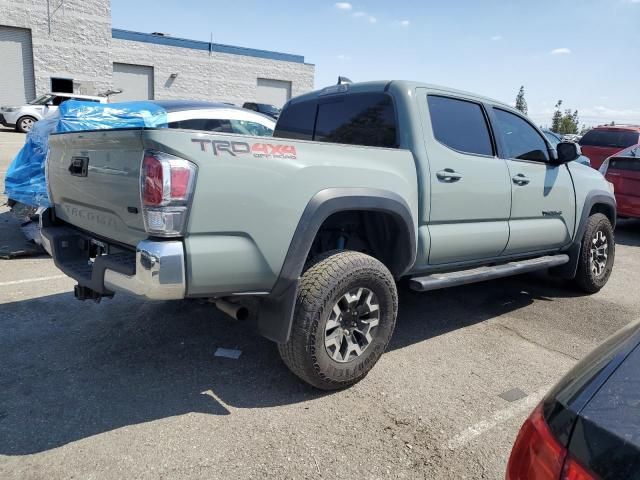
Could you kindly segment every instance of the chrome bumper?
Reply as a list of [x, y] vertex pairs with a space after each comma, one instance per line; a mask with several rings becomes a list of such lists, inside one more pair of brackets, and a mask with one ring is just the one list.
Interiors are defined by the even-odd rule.
[[186, 291], [184, 250], [183, 243], [179, 241], [156, 241], [146, 240], [139, 243], [136, 249], [135, 274], [131, 276], [106, 268], [104, 274], [104, 285], [107, 289], [117, 292], [125, 292], [152, 300], [168, 300], [184, 298]]
[[47, 215], [41, 215], [41, 231], [43, 247], [52, 257], [56, 266], [66, 274], [77, 281], [79, 287], [84, 287], [98, 296], [109, 296], [116, 292], [124, 292], [151, 300], [169, 300], [185, 298], [186, 292], [185, 253], [182, 241], [163, 241], [145, 240], [138, 243], [135, 253], [113, 246], [107, 249], [108, 254], [91, 253], [91, 244], [97, 242], [89, 236], [73, 228], [66, 226], [46, 225]]

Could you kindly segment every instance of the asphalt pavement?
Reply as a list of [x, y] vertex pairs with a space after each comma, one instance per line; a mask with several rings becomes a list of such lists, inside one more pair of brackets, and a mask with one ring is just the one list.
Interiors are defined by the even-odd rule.
[[[321, 393], [301, 383], [282, 365], [274, 344], [252, 333], [244, 324], [229, 320], [208, 303], [193, 301], [152, 303], [121, 295], [97, 304], [73, 299], [73, 281], [63, 276], [47, 257], [0, 260], [0, 479], [221, 478], [446, 478], [503, 478], [510, 448], [522, 422], [547, 390], [582, 357], [616, 330], [640, 317], [640, 221], [622, 221], [617, 231], [616, 264], [609, 284], [596, 295], [584, 296], [563, 282], [540, 273], [422, 294], [400, 287], [400, 313], [390, 348], [373, 370], [360, 384], [339, 393]], [[238, 360], [214, 356], [219, 347], [241, 350]], [[16, 134], [0, 133], [0, 152], [9, 148], [1, 143]]]

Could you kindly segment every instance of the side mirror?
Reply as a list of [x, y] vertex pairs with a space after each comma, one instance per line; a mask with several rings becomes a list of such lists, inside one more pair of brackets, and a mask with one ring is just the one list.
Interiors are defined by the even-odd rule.
[[557, 154], [557, 159], [554, 163], [560, 164], [564, 164], [575, 160], [581, 156], [581, 151], [580, 147], [577, 143], [569, 142], [561, 142], [556, 146]]

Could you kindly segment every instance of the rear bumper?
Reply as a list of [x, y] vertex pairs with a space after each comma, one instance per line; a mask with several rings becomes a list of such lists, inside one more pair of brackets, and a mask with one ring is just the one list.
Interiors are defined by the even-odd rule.
[[90, 237], [72, 228], [65, 226], [42, 226], [43, 246], [52, 257], [57, 267], [67, 275], [76, 280], [79, 286], [88, 288], [100, 296], [109, 296], [116, 292], [123, 292], [151, 300], [171, 300], [184, 298], [186, 291], [184, 247], [182, 241], [165, 241], [143, 240], [137, 246], [135, 252], [122, 249], [116, 246], [107, 245], [108, 253], [95, 256], [97, 248], [103, 248], [104, 242], [96, 242]]

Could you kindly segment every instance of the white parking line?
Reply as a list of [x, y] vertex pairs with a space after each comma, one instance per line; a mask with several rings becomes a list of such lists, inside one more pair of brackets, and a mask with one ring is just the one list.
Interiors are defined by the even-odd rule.
[[28, 283], [45, 281], [56, 280], [67, 278], [65, 275], [55, 275], [57, 276], [41, 277], [33, 278], [4, 282], [0, 282], [0, 287], [12, 285]]
[[535, 392], [505, 408], [496, 412], [488, 418], [483, 420], [471, 426], [452, 438], [446, 443], [445, 447], [451, 450], [455, 450], [464, 446], [471, 442], [477, 437], [504, 423], [522, 412], [533, 409], [540, 401], [553, 385], [548, 385], [541, 388]]

